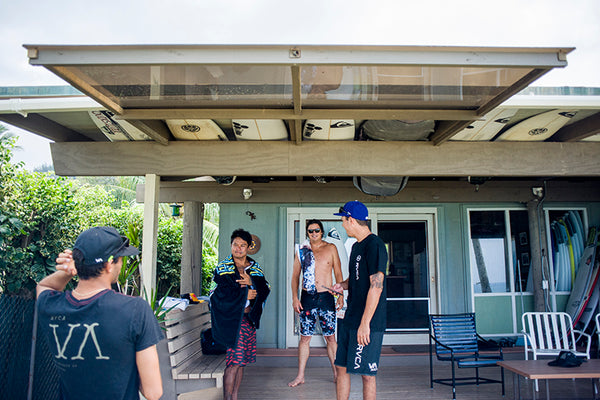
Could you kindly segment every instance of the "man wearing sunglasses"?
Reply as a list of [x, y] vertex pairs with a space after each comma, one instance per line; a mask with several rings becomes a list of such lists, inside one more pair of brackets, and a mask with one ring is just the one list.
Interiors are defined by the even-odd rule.
[[[292, 277], [292, 290], [293, 310], [299, 314], [300, 328], [300, 339], [298, 347], [298, 373], [295, 379], [287, 384], [292, 388], [304, 383], [305, 369], [310, 353], [310, 342], [319, 320], [322, 332], [327, 344], [327, 352], [333, 371], [335, 383], [337, 379], [337, 371], [334, 365], [334, 359], [337, 347], [335, 338], [336, 320], [336, 309], [343, 307], [343, 295], [339, 296], [336, 305], [334, 297], [328, 290], [332, 285], [332, 271], [337, 283], [343, 280], [340, 261], [336, 246], [323, 240], [324, 231], [322, 222], [315, 219], [306, 221], [306, 234], [308, 239], [301, 245], [296, 245]], [[298, 297], [298, 290], [302, 274], [302, 289], [300, 299]]]
[[[82, 232], [75, 242], [73, 250], [66, 250], [57, 257], [57, 271], [41, 280], [37, 287], [37, 304], [39, 312], [39, 325], [47, 341], [60, 377], [60, 399], [139, 399], [139, 390], [147, 400], [159, 399], [163, 393], [156, 344], [165, 337], [148, 303], [141, 298], [122, 295], [111, 290], [111, 285], [116, 282], [123, 263], [123, 257], [139, 254], [139, 250], [129, 245], [129, 241], [121, 237], [116, 229], [109, 227], [95, 227]], [[63, 292], [67, 284], [76, 275], [80, 276], [75, 290]]]
[[386, 323], [386, 304], [385, 275], [388, 257], [384, 243], [380, 238], [371, 232], [368, 223], [368, 208], [360, 201], [352, 201], [345, 204], [335, 215], [342, 217], [342, 225], [349, 236], [357, 239], [352, 248], [349, 260], [349, 276], [347, 280], [332, 287], [334, 291], [348, 290], [347, 310], [338, 330], [338, 345], [335, 362], [338, 371], [337, 400], [349, 399], [350, 391], [350, 374], [361, 374], [363, 384], [363, 399], [376, 399], [376, 377]]

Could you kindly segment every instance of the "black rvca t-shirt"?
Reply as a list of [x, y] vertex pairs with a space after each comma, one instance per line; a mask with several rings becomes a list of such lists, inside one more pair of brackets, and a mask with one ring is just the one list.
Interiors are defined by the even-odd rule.
[[[382, 240], [374, 234], [371, 234], [360, 242], [356, 242], [353, 246], [349, 260], [349, 276], [348, 285], [349, 293], [347, 305], [347, 310], [343, 322], [346, 328], [351, 329], [358, 329], [366, 304], [367, 296], [370, 285], [370, 276], [382, 271], [385, 277], [388, 257], [386, 249]], [[384, 331], [386, 327], [386, 294], [385, 279], [383, 280], [384, 286], [376, 310], [370, 322], [370, 329], [373, 331]]]

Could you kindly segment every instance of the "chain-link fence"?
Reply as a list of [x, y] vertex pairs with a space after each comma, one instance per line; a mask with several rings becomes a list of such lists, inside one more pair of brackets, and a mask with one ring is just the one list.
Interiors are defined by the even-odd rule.
[[[34, 318], [35, 301], [13, 296], [0, 295], [0, 400], [13, 400], [28, 399], [28, 393], [32, 347], [32, 333]], [[48, 400], [58, 399], [58, 377], [45, 339], [38, 334], [35, 349], [35, 364], [31, 399]]]

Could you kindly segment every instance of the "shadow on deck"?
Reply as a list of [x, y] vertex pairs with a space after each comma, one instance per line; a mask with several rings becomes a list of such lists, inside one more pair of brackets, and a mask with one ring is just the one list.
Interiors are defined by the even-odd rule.
[[[290, 389], [286, 384], [295, 378], [297, 371], [296, 349], [259, 349], [257, 363], [246, 367], [238, 400], [257, 399], [335, 399], [335, 388], [331, 369], [324, 348], [311, 348], [311, 354], [306, 371], [305, 384]], [[408, 346], [398, 347], [384, 346], [381, 359], [377, 382], [377, 398], [381, 400], [452, 399], [452, 387], [436, 384], [432, 390], [429, 384], [429, 359], [426, 346]], [[593, 387], [590, 378], [578, 380], [553, 380], [549, 382], [551, 400], [593, 399]], [[457, 386], [457, 400], [482, 400], [503, 399], [500, 384]], [[352, 386], [350, 399], [362, 399], [362, 385], [360, 376], [352, 376]], [[434, 375], [451, 377], [451, 371], [448, 363], [434, 362]], [[521, 395], [523, 399], [532, 399], [532, 382], [521, 378], [520, 383]], [[513, 374], [505, 370], [506, 399], [513, 399]], [[518, 347], [505, 349], [505, 359], [523, 359], [523, 348]], [[480, 371], [482, 376], [500, 379], [500, 368], [484, 369]], [[546, 387], [541, 383], [538, 398], [546, 398]], [[471, 371], [458, 370], [457, 376], [463, 376]], [[193, 397], [185, 397], [191, 400], [198, 397]]]

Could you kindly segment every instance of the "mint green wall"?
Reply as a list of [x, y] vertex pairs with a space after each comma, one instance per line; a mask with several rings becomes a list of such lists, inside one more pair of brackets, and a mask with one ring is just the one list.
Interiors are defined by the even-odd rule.
[[[219, 258], [222, 259], [230, 253], [230, 234], [234, 229], [243, 228], [258, 236], [261, 241], [261, 250], [253, 257], [263, 266], [267, 279], [271, 285], [272, 291], [266, 305], [257, 338], [260, 347], [277, 348], [285, 348], [285, 310], [289, 284], [286, 277], [286, 220], [288, 207], [301, 207], [303, 204], [225, 204], [221, 204]], [[437, 211], [437, 231], [439, 270], [439, 292], [440, 312], [445, 313], [472, 311], [468, 256], [466, 209], [474, 207], [515, 207], [514, 203], [504, 204], [408, 204], [377, 204], [377, 207], [435, 207]], [[545, 207], [587, 207], [590, 225], [600, 226], [600, 203], [557, 204], [545, 203]], [[478, 313], [485, 311], [485, 315], [492, 315], [496, 311], [501, 311], [505, 305], [503, 300], [498, 300], [498, 304], [487, 304]], [[499, 321], [481, 322], [478, 316], [478, 327], [485, 332], [493, 333], [493, 328]], [[336, 206], [338, 204], [308, 204], [307, 207]], [[253, 213], [256, 219], [252, 220], [247, 212]], [[526, 310], [531, 306], [526, 303]], [[504, 326], [505, 321], [500, 324]]]

